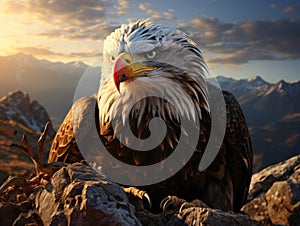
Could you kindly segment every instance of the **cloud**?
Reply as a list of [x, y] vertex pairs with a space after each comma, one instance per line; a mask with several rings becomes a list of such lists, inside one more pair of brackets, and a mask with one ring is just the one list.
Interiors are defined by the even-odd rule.
[[139, 5], [139, 9], [144, 10], [142, 11], [147, 11], [150, 7], [151, 6], [150, 3], [140, 3]]
[[168, 9], [167, 11], [163, 12], [164, 17], [168, 20], [172, 20], [175, 19], [174, 12], [176, 12], [172, 9]]
[[273, 9], [278, 8], [280, 6], [278, 4], [274, 3], [273, 3], [269, 6]]
[[300, 5], [296, 5], [298, 6], [288, 6], [283, 9], [283, 12], [287, 14], [293, 14], [300, 13]]
[[129, 6], [129, 2], [126, 0], [118, 0], [118, 4], [116, 14], [119, 16], [123, 16], [121, 15], [127, 14], [130, 7]]
[[[118, 17], [129, 14], [131, 7], [140, 12], [133, 12], [129, 17], [135, 17], [141, 14], [145, 14], [155, 20], [167, 25], [177, 23], [179, 28], [189, 34], [198, 43], [200, 47], [211, 56], [210, 61], [221, 63], [226, 63], [239, 64], [246, 63], [252, 60], [300, 59], [300, 21], [299, 17], [295, 17], [296, 13], [300, 12], [300, 6], [289, 6], [285, 8], [282, 5], [273, 3], [269, 6], [272, 8], [278, 8], [290, 16], [284, 15], [292, 19], [281, 19], [265, 21], [254, 20], [250, 21], [232, 22], [223, 22], [216, 18], [197, 18], [181, 20], [177, 20], [174, 9], [166, 9], [163, 11], [158, 11], [152, 8], [150, 3], [131, 4], [128, 0], [116, 0], [112, 1], [104, 0], [42, 0], [38, 1], [34, 0], [20, 0], [16, 1], [6, 0], [1, 0], [1, 11], [27, 16], [27, 20], [17, 21], [25, 23], [28, 28], [30, 27], [30, 34], [22, 34], [22, 36], [44, 36], [38, 38], [51, 38], [55, 40], [82, 41], [101, 42], [105, 37], [119, 26]], [[71, 54], [64, 54], [57, 52], [53, 52], [46, 47], [30, 47], [24, 47], [29, 54], [51, 56], [60, 56], [67, 57]], [[83, 55], [79, 46], [73, 54], [78, 56]], [[107, 18], [112, 18], [112, 22], [108, 21]], [[32, 45], [28, 40], [26, 45]], [[15, 18], [24, 18], [20, 16]]]
[[[22, 12], [28, 12], [38, 17], [43, 20], [48, 21], [63, 21], [66, 23], [83, 24], [89, 24], [93, 21], [98, 20], [105, 17], [106, 13], [106, 8], [112, 6], [111, 1], [101, 0], [76, 0], [76, 2], [72, 0], [66, 0], [62, 1], [58, 0], [49, 0], [51, 1], [43, 0], [39, 1], [33, 0], [22, 0], [20, 1], [5, 1], [6, 5], [4, 11], [9, 12], [20, 12], [22, 9]], [[71, 20], [64, 20], [69, 19]]]
[[[114, 5], [112, 1], [102, 0], [57, 0], [43, 0], [39, 1], [33, 0], [27, 0], [13, 1], [5, 0], [2, 3], [2, 10], [6, 13], [10, 13], [26, 15], [30, 20], [31, 23], [36, 20], [41, 21], [45, 24], [45, 29], [41, 33], [50, 37], [51, 34], [60, 36], [51, 36], [56, 38], [59, 37], [74, 39], [79, 38], [85, 38], [89, 36], [92, 39], [101, 38], [105, 38], [107, 34], [113, 30], [114, 26], [110, 27], [110, 25], [106, 20], [108, 14]], [[125, 0], [118, 0], [118, 6], [115, 12], [114, 16], [123, 15], [128, 8], [128, 2]], [[91, 30], [95, 28], [92, 35]], [[31, 33], [38, 35], [40, 33]]]
[[96, 58], [101, 56], [100, 52], [92, 51], [78, 52], [64, 53], [51, 51], [49, 48], [41, 46], [27, 46], [25, 47], [16, 47], [15, 50], [19, 52], [23, 52], [23, 53], [36, 56], [43, 57], [52, 58], [50, 57], [58, 58], [62, 58], [60, 57], [66, 58], [72, 60], [75, 58]]
[[139, 10], [140, 8], [143, 12], [144, 10], [147, 15], [148, 16], [153, 20], [157, 20], [162, 19], [162, 17], [160, 13], [160, 12], [154, 10], [149, 7], [151, 7], [150, 3], [140, 3], [139, 6]]
[[149, 3], [140, 3], [139, 5], [139, 9], [145, 12], [147, 16], [148, 16], [153, 20], [171, 20], [175, 19], [174, 12], [176, 12], [172, 9], [168, 9], [167, 11], [161, 12], [151, 9], [151, 4]]
[[[129, 14], [131, 8], [138, 8], [146, 13], [146, 15], [152, 18], [152, 20], [175, 20], [173, 8], [162, 12], [149, 8], [152, 6], [148, 3], [132, 4], [127, 0], [115, 0], [111, 1], [105, 0], [42, 0], [38, 1], [34, 0], [20, 0], [16, 1], [4, 0], [1, 3], [1, 11], [7, 13], [21, 15], [16, 18], [18, 23], [26, 23], [26, 26], [36, 27], [38, 29], [29, 29], [31, 30], [29, 35], [38, 36], [42, 36], [55, 39], [60, 38], [74, 40], [80, 40], [84, 39], [95, 40], [103, 39], [116, 28], [119, 27], [118, 18], [127, 14]], [[107, 20], [111, 17], [111, 21]]]
[[102, 21], [102, 22], [92, 26], [82, 27], [68, 27], [64, 28], [50, 29], [45, 31], [34, 33], [34, 35], [43, 36], [48, 37], [46, 38], [60, 37], [64, 39], [76, 40], [80, 40], [84, 39], [89, 40], [93, 40], [97, 41], [103, 39], [118, 27], [120, 26], [118, 25], [111, 24], [105, 21]]
[[210, 58], [210, 62], [238, 64], [245, 63], [252, 60], [267, 60], [290, 59], [296, 59], [300, 58], [300, 44], [298, 40], [300, 40], [300, 20], [289, 20], [255, 21], [224, 23], [215, 18], [195, 18], [186, 23], [180, 22], [179, 27], [191, 35], [194, 40], [198, 43], [199, 47], [217, 57]]
[[198, 18], [193, 18], [195, 19], [191, 19], [191, 23], [190, 25], [192, 29], [192, 31], [201, 41], [201, 43], [212, 43], [219, 42], [221, 37], [225, 32], [230, 30], [231, 29], [233, 25], [228, 23], [223, 23], [218, 20], [219, 19], [213, 18], [206, 19]]

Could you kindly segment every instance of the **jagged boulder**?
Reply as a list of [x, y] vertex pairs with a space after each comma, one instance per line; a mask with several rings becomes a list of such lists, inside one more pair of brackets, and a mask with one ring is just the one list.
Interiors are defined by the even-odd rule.
[[96, 172], [91, 167], [77, 163], [76, 164], [64, 166], [60, 169], [51, 177], [50, 181], [44, 180], [39, 181], [40, 185], [32, 186], [33, 180], [24, 181], [20, 178], [14, 178], [13, 182], [4, 183], [1, 188], [1, 194], [2, 200], [6, 200], [6, 202], [0, 202], [0, 214], [9, 213], [8, 218], [4, 218], [0, 219], [0, 224], [13, 225], [23, 225], [27, 224], [46, 225], [142, 225], [135, 215], [135, 210], [134, 206], [130, 204], [124, 191], [121, 187], [110, 181], [104, 176]]
[[134, 214], [135, 211], [133, 206], [129, 203], [126, 195], [122, 188], [105, 178], [106, 177], [97, 173], [90, 167], [80, 164], [75, 164], [64, 167], [55, 173], [51, 179], [51, 185], [41, 190], [37, 193], [35, 202], [36, 210], [43, 221], [45, 225], [57, 225], [55, 224], [65, 222], [65, 225], [122, 225], [139, 225], [140, 223]]
[[[11, 92], [4, 96], [0, 100], [0, 120], [12, 120], [22, 124], [35, 131], [39, 131], [39, 132], [43, 131], [45, 124], [49, 121], [50, 123], [50, 118], [47, 112], [44, 107], [40, 105], [37, 101], [31, 101], [28, 94], [21, 91], [14, 91], [16, 92]], [[54, 136], [55, 132], [52, 126], [50, 127], [48, 135], [52, 137]]]
[[249, 195], [249, 200], [245, 206], [244, 204], [243, 210], [249, 214], [251, 218], [260, 222], [264, 225], [300, 225], [300, 155], [298, 155], [280, 163], [271, 166], [253, 175]]

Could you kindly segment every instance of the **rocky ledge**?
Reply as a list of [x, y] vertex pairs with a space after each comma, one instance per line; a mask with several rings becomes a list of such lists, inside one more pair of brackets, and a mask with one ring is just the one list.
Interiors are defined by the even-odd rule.
[[242, 210], [248, 213], [252, 219], [258, 221], [264, 225], [300, 225], [300, 154], [285, 161], [268, 167], [257, 173], [252, 176], [252, 180], [248, 197], [248, 201], [244, 206]]
[[[191, 207], [187, 205], [179, 210], [169, 213], [154, 214], [142, 208], [140, 200], [132, 200], [129, 195], [123, 188], [106, 178], [101, 172], [97, 172], [85, 163], [66, 164], [60, 163], [43, 164], [43, 144], [46, 138], [49, 123], [39, 140], [37, 152], [31, 149], [27, 140], [23, 138], [23, 144], [13, 145], [29, 155], [35, 166], [35, 173], [28, 177], [16, 176], [9, 177], [0, 187], [0, 225], [300, 225], [300, 155], [294, 157], [285, 161], [269, 167], [253, 175], [248, 201], [240, 213], [225, 212], [215, 209], [200, 207]], [[11, 130], [4, 130], [9, 134]]]
[[126, 194], [122, 188], [109, 180], [102, 174], [93, 170], [90, 166], [81, 163], [71, 164], [56, 163], [50, 167], [56, 172], [48, 174], [42, 173], [29, 179], [17, 177], [10, 177], [1, 187], [0, 216], [6, 216], [0, 218], [0, 225], [23, 225], [27, 224], [36, 225], [201, 225], [279, 225], [300, 225], [300, 215], [299, 206], [300, 200], [299, 190], [300, 182], [300, 155], [268, 168], [254, 175], [248, 202], [243, 208], [244, 213], [236, 213], [224, 212], [216, 209], [197, 207], [187, 207], [178, 212], [167, 215], [162, 214], [153, 214], [129, 202]]
[[193, 225], [201, 223], [211, 225], [259, 225], [258, 223], [250, 219], [248, 215], [240, 213], [238, 214], [223, 212], [215, 209], [195, 207], [183, 209], [180, 213], [176, 213], [167, 215], [162, 214], [153, 214], [146, 210], [135, 206], [129, 202], [126, 194], [122, 188], [88, 166], [87, 165], [78, 163], [70, 165], [56, 163], [55, 167], [58, 169], [50, 178], [44, 174], [29, 180], [23, 178], [11, 177], [1, 186], [0, 216], [5, 216], [0, 219], [0, 225], [24, 225], [28, 224], [33, 225]]

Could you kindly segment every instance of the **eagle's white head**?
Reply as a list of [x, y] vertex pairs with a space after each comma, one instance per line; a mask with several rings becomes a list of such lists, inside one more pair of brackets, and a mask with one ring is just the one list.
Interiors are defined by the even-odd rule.
[[[157, 115], [165, 119], [177, 119], [181, 117], [186, 117], [190, 119], [197, 117], [197, 113], [201, 118], [200, 106], [208, 110], [206, 75], [208, 72], [207, 67], [200, 51], [194, 42], [181, 31], [151, 23], [147, 20], [143, 20], [127, 24], [124, 24], [108, 36], [104, 42], [101, 83], [98, 95], [99, 105], [99, 112], [100, 124], [120, 117], [124, 121], [130, 112], [140, 122], [147, 106], [148, 114]], [[150, 99], [154, 96], [159, 97]]]

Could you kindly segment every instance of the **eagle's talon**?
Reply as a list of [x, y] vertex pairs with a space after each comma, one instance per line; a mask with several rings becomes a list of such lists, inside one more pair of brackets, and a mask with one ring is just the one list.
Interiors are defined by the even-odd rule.
[[151, 208], [152, 210], [152, 203], [150, 198], [147, 192], [144, 192], [143, 196], [143, 200], [147, 199], [146, 200], [150, 210]]
[[162, 200], [160, 204], [160, 208], [164, 211], [165, 210], [167, 205], [169, 205], [169, 203], [174, 202], [171, 197], [172, 196], [168, 196]]
[[[168, 196], [162, 200], [160, 204], [160, 208], [162, 209], [163, 213], [165, 216], [171, 214], [172, 214], [177, 211], [176, 210], [180, 209], [181, 205], [186, 202], [184, 199], [181, 199], [176, 196]], [[170, 208], [171, 206], [173, 210], [170, 210]]]
[[135, 207], [142, 207], [144, 210], [144, 203], [147, 203], [150, 211], [151, 207], [152, 209], [152, 203], [150, 197], [147, 192], [138, 189], [134, 187], [125, 187], [127, 188], [123, 188], [125, 192], [126, 193], [128, 198], [132, 203], [136, 203]]

